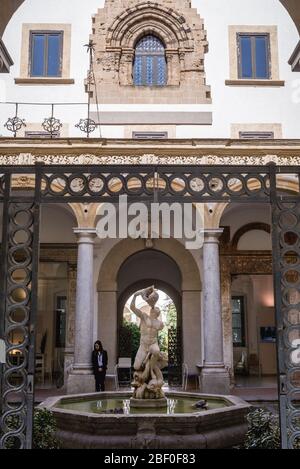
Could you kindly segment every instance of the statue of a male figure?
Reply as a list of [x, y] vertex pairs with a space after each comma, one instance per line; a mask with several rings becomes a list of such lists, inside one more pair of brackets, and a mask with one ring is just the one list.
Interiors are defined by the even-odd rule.
[[[159, 298], [159, 296], [154, 286], [136, 292], [131, 303], [130, 308], [140, 319], [140, 332], [141, 336], [140, 341], [140, 345], [134, 362], [135, 378], [137, 383], [136, 387], [143, 388], [143, 392], [138, 392], [139, 397], [142, 393], [144, 399], [151, 392], [160, 398], [163, 394], [161, 390], [163, 384], [163, 377], [160, 370], [167, 365], [166, 357], [160, 351], [158, 343], [158, 332], [164, 328], [163, 322], [159, 319], [160, 313], [160, 309], [155, 306]], [[141, 295], [150, 307], [149, 315], [136, 307], [136, 298]]]

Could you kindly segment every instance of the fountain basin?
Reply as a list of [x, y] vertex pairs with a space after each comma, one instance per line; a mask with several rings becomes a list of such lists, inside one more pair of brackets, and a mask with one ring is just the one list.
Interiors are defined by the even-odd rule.
[[[52, 411], [57, 421], [58, 437], [63, 448], [74, 449], [145, 449], [208, 449], [229, 448], [242, 442], [247, 430], [247, 426], [245, 417], [251, 406], [239, 398], [232, 396], [206, 395], [197, 393], [175, 392], [165, 392], [168, 402], [167, 407], [162, 409], [139, 409], [130, 407], [130, 398], [132, 394], [128, 392], [107, 392], [101, 393], [62, 396], [48, 399], [39, 406]], [[197, 409], [196, 402], [206, 400], [208, 405], [207, 409]]]

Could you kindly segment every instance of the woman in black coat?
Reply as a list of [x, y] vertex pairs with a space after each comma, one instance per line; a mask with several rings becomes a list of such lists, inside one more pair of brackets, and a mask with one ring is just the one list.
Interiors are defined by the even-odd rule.
[[105, 379], [108, 361], [107, 352], [103, 348], [102, 344], [98, 339], [94, 345], [94, 349], [92, 353], [92, 363], [93, 371], [95, 378], [96, 392], [105, 391]]

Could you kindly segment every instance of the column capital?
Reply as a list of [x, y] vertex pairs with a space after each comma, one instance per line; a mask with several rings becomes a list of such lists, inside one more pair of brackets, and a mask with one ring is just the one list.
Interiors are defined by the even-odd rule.
[[73, 231], [76, 236], [77, 236], [78, 242], [86, 240], [87, 241], [94, 242], [94, 238], [96, 237], [96, 229], [94, 228], [73, 228]]
[[214, 229], [205, 229], [204, 232], [204, 243], [216, 242], [217, 244], [219, 241], [219, 239], [223, 233], [224, 229], [222, 228], [216, 228]]

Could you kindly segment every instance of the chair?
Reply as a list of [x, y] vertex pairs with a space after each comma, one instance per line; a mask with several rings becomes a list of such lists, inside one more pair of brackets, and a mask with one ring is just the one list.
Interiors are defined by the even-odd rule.
[[[132, 380], [131, 366], [132, 368], [131, 361], [131, 357], [119, 357], [118, 363], [117, 364], [115, 368], [116, 384], [116, 388], [119, 389], [119, 384], [120, 382], [128, 385], [130, 385]], [[124, 376], [124, 370], [127, 370], [125, 369], [129, 370], [129, 380], [120, 380], [119, 377], [119, 371], [120, 369]]]
[[188, 365], [185, 363], [183, 363], [182, 368], [182, 388], [185, 392], [187, 390], [188, 380]]
[[44, 385], [45, 381], [45, 374], [44, 355], [42, 354], [37, 354], [35, 358], [35, 374], [36, 378], [40, 378], [42, 384]]

